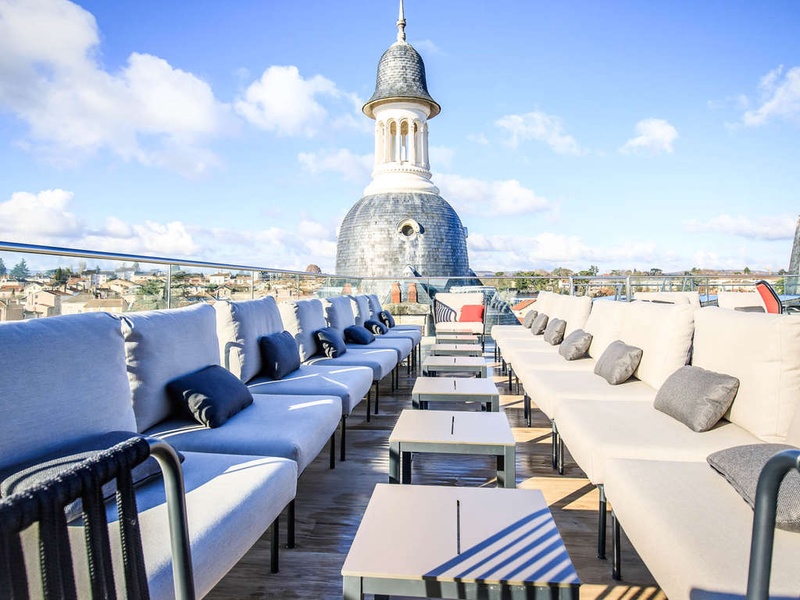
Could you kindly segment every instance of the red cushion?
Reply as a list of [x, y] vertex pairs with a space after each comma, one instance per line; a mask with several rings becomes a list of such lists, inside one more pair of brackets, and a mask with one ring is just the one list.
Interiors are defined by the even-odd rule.
[[459, 322], [483, 322], [484, 307], [483, 305], [465, 305], [461, 307]]

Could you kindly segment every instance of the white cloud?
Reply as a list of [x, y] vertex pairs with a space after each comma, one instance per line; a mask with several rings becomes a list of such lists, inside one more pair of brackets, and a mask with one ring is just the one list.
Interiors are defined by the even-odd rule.
[[442, 54], [441, 48], [429, 39], [422, 40], [411, 42], [411, 44], [421, 55], [426, 56], [437, 55]]
[[467, 141], [484, 146], [489, 144], [489, 141], [485, 134], [481, 133], [476, 134], [468, 134], [466, 137]]
[[262, 75], [260, 79], [252, 83], [244, 93], [244, 97], [235, 103], [236, 111], [251, 123], [263, 129], [275, 132], [280, 135], [314, 137], [329, 120], [329, 113], [322, 101], [328, 102], [332, 100], [343, 101], [347, 108], [342, 115], [336, 117], [331, 123], [334, 127], [351, 128], [359, 125], [354, 116], [355, 112], [360, 110], [360, 102], [356, 96], [339, 90], [334, 82], [320, 75], [305, 79], [296, 66], [270, 66]]
[[722, 214], [712, 218], [701, 221], [689, 220], [684, 223], [685, 230], [692, 232], [712, 232], [741, 237], [753, 240], [764, 240], [769, 241], [793, 239], [796, 226], [796, 219], [788, 215], [752, 217], [741, 215], [734, 216], [726, 214]]
[[173, 67], [162, 59], [148, 54], [132, 53], [119, 73], [108, 73], [97, 61], [100, 36], [94, 16], [67, 0], [27, 0], [0, 4], [0, 105], [28, 124], [33, 149], [53, 160], [75, 162], [100, 150], [108, 150], [126, 160], [135, 160], [144, 164], [172, 168], [187, 174], [200, 174], [217, 163], [216, 157], [204, 145], [209, 138], [230, 128], [229, 108], [217, 100], [208, 84], [192, 74]]
[[496, 121], [495, 125], [511, 134], [509, 142], [512, 147], [516, 148], [522, 141], [533, 140], [544, 142], [553, 149], [556, 153], [580, 156], [587, 153], [572, 136], [565, 133], [561, 119], [556, 116], [547, 114], [542, 111], [537, 110], [523, 115], [506, 115]]
[[0, 202], [0, 238], [10, 242], [27, 243], [120, 253], [247, 264], [267, 267], [303, 269], [311, 261], [330, 271], [334, 262], [336, 247], [336, 224], [320, 222], [308, 217], [301, 219], [294, 228], [235, 229], [206, 227], [180, 221], [161, 223], [150, 220], [139, 223], [129, 223], [115, 216], [107, 216], [102, 226], [92, 227], [69, 210], [74, 193], [62, 190], [48, 190], [37, 193], [17, 192], [4, 202]]
[[554, 207], [550, 201], [536, 194], [533, 190], [523, 187], [518, 180], [508, 180], [486, 181], [475, 178], [466, 178], [458, 175], [437, 173], [434, 177], [435, 182], [441, 191], [441, 195], [450, 202], [459, 213], [476, 215], [509, 216], [551, 211]]
[[[52, 236], [64, 238], [72, 238], [80, 234], [84, 225], [79, 218], [66, 209], [73, 197], [73, 193], [59, 189], [41, 191], [37, 194], [25, 192], [15, 192], [9, 200], [0, 204], [0, 236], [6, 240], [18, 242], [48, 239]], [[24, 232], [34, 238], [25, 240], [20, 239], [12, 240], [17, 232]]]
[[629, 140], [619, 149], [622, 154], [634, 153], [646, 153], [654, 155], [673, 152], [673, 144], [679, 136], [676, 128], [665, 120], [661, 119], [652, 118], [639, 121], [635, 127], [636, 137]]
[[551, 268], [560, 266], [577, 270], [584, 269], [592, 264], [624, 267], [643, 264], [654, 265], [660, 259], [653, 242], [634, 242], [617, 246], [601, 247], [590, 247], [578, 236], [544, 232], [534, 236], [516, 235], [490, 235], [472, 234], [468, 239], [468, 244], [472, 267], [479, 270]]
[[314, 174], [325, 172], [332, 172], [340, 174], [345, 180], [366, 184], [369, 180], [374, 163], [374, 158], [373, 154], [357, 155], [346, 149], [342, 148], [337, 150], [323, 150], [315, 152], [299, 153], [298, 160], [307, 170]]
[[742, 121], [745, 126], [752, 127], [764, 125], [770, 120], [779, 119], [800, 123], [800, 67], [794, 67], [785, 72], [782, 64], [780, 66], [766, 74], [759, 83], [759, 103], [758, 107], [747, 111], [743, 114]]

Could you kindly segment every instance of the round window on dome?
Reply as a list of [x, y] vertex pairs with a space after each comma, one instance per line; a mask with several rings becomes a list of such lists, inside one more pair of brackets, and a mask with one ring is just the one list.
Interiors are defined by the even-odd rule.
[[420, 225], [415, 220], [411, 219], [407, 219], [398, 224], [397, 229], [400, 235], [405, 238], [408, 239], [412, 238], [419, 233], [420, 233], [421, 229]]

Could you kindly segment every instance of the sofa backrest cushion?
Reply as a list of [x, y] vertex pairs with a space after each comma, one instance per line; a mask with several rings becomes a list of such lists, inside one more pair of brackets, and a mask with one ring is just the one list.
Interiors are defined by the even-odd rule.
[[351, 304], [351, 311], [354, 316], [354, 324], [362, 326], [368, 320], [377, 319], [380, 311], [374, 312], [370, 297], [365, 295], [350, 296]]
[[323, 306], [320, 300], [315, 299], [279, 303], [279, 308], [285, 329], [294, 335], [300, 355], [300, 359], [304, 362], [319, 352], [319, 348], [315, 332], [328, 326], [324, 316]]
[[601, 356], [612, 342], [621, 338], [622, 322], [627, 303], [610, 300], [598, 300], [593, 303], [590, 314], [583, 329], [593, 336], [588, 351], [589, 356], [596, 360]]
[[756, 310], [756, 312], [766, 312], [761, 295], [757, 291], [747, 292], [732, 292], [720, 290], [717, 295], [718, 306], [722, 308], [732, 309], [732, 310], [745, 308], [754, 309], [761, 309], [760, 311]]
[[676, 304], [665, 304], [637, 301], [625, 305], [620, 338], [627, 344], [641, 348], [643, 352], [642, 359], [634, 374], [639, 379], [657, 390], [670, 375], [688, 362], [694, 328], [694, 314], [696, 309], [690, 303]]
[[166, 386], [172, 380], [210, 365], [219, 365], [219, 346], [216, 330], [216, 311], [209, 304], [197, 304], [182, 308], [125, 314], [122, 318], [122, 330], [125, 342], [125, 353], [132, 400], [138, 432], [143, 432], [174, 414], [175, 407], [168, 395]]
[[356, 325], [356, 320], [352, 306], [352, 301], [350, 296], [339, 296], [337, 297], [328, 298], [323, 301], [325, 317], [328, 325], [342, 332], [348, 327]]
[[549, 315], [556, 298], [558, 295], [552, 292], [546, 291], [540, 291], [537, 296], [536, 302], [531, 307], [539, 313], [544, 313]]
[[688, 292], [674, 291], [676, 292], [634, 292], [634, 300], [640, 300], [658, 303], [679, 304], [690, 304], [696, 308], [701, 308], [701, 303], [698, 291]]
[[725, 417], [766, 442], [784, 442], [800, 398], [800, 316], [740, 312], [714, 307], [707, 307], [696, 312], [693, 364], [709, 370], [728, 374], [739, 379], [739, 390]]
[[585, 296], [574, 296], [553, 294], [552, 298], [547, 302], [551, 303], [550, 310], [547, 314], [552, 318], [557, 318], [566, 322], [565, 336], [576, 330], [584, 328], [592, 308], [592, 301], [591, 297]]
[[377, 294], [368, 294], [364, 296], [368, 299], [369, 306], [373, 317], [380, 313], [384, 309], [381, 304], [381, 303]]
[[259, 346], [259, 338], [283, 331], [281, 316], [274, 298], [268, 296], [260, 299], [237, 302], [219, 301], [213, 305], [216, 312], [217, 334], [219, 343], [220, 363], [245, 383], [263, 371], [262, 357]]
[[126, 371], [124, 346], [118, 318], [105, 313], [88, 313], [0, 324], [0, 465], [0, 469], [28, 461], [89, 436], [116, 430], [135, 431], [136, 423], [130, 400], [130, 391]]

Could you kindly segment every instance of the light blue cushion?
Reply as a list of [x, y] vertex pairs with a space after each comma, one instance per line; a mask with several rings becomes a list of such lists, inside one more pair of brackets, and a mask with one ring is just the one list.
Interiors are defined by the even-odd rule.
[[356, 325], [356, 320], [351, 307], [351, 301], [349, 296], [338, 296], [326, 300], [324, 305], [326, 320], [330, 326], [342, 332], [348, 327]]
[[318, 365], [355, 366], [366, 366], [373, 370], [373, 381], [380, 381], [394, 369], [398, 362], [398, 356], [396, 350], [388, 348], [375, 348], [371, 344], [369, 349], [363, 348], [348, 348], [347, 353], [336, 358], [329, 358], [322, 356], [311, 357], [305, 364]]
[[[270, 525], [295, 496], [298, 472], [295, 461], [274, 457], [187, 452], [183, 466], [187, 511], [190, 524], [191, 553], [197, 598], [204, 597], [265, 533]], [[144, 545], [144, 558], [151, 598], [173, 598], [172, 560], [163, 483], [156, 481], [137, 489], [137, 504]], [[87, 569], [80, 563], [86, 559], [86, 552], [75, 552], [76, 572], [82, 577], [81, 588], [87, 589]], [[83, 547], [83, 528], [69, 528], [75, 547]], [[107, 507], [107, 520], [115, 525], [118, 520], [116, 506], [111, 502]], [[119, 535], [110, 535], [114, 557], [119, 556]], [[118, 589], [124, 590], [123, 568], [115, 568]]]
[[137, 431], [142, 432], [172, 415], [174, 408], [167, 394], [166, 385], [172, 380], [207, 366], [219, 364], [219, 347], [216, 332], [216, 312], [209, 304], [198, 304], [183, 308], [126, 314], [122, 319], [122, 326], [133, 407], [136, 417]]
[[373, 379], [372, 369], [361, 366], [338, 366], [302, 365], [295, 371], [290, 373], [280, 380], [274, 380], [267, 377], [256, 377], [247, 384], [253, 394], [263, 394], [333, 396], [341, 397], [342, 405], [342, 414], [348, 415], [368, 393]]
[[366, 297], [368, 301], [372, 317], [372, 318], [376, 318], [383, 309], [380, 302], [379, 297], [375, 294], [367, 294]]
[[186, 452], [210, 452], [228, 454], [247, 454], [288, 458], [297, 462], [299, 474], [320, 453], [337, 427], [342, 414], [342, 403], [339, 397], [298, 395], [269, 395], [255, 394], [253, 403], [229, 419], [223, 427], [211, 429], [187, 419], [170, 419], [147, 431], [146, 434], [163, 438], [177, 449]]
[[237, 302], [219, 301], [214, 304], [216, 315], [220, 357], [220, 363], [243, 381], [248, 381], [260, 373], [263, 368], [259, 342], [261, 337], [280, 332], [284, 330], [281, 316], [274, 298], [268, 296], [260, 299]]
[[280, 313], [285, 329], [295, 336], [301, 360], [304, 362], [318, 353], [318, 346], [315, 332], [328, 326], [324, 316], [322, 303], [316, 299], [289, 302], [282, 302], [279, 306]]
[[0, 468], [21, 463], [88, 436], [115, 430], [136, 431], [136, 426], [126, 371], [124, 346], [119, 319], [106, 313], [88, 313], [17, 322], [0, 323], [0, 452]]
[[355, 324], [362, 326], [367, 320], [375, 318], [375, 316], [372, 312], [368, 297], [363, 295], [352, 296], [352, 300], [356, 308], [355, 312]]

